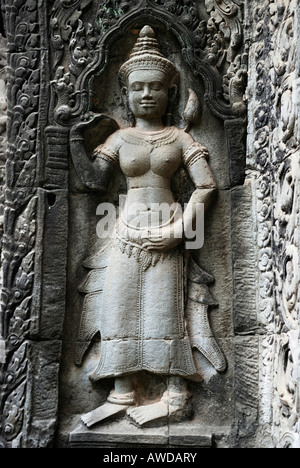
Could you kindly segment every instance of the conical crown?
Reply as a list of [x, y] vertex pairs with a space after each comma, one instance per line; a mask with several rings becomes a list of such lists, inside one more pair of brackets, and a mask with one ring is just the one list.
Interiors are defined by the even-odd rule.
[[145, 70], [152, 69], [159, 70], [171, 78], [177, 71], [175, 65], [161, 53], [158, 42], [156, 38], [154, 30], [149, 26], [147, 24], [141, 31], [138, 39], [128, 61], [123, 64], [120, 70], [120, 76], [123, 82], [126, 82], [131, 72], [138, 70]]

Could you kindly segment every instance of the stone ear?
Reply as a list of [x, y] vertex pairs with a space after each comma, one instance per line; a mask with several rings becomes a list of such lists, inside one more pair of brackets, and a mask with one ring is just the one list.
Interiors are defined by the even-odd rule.
[[124, 98], [128, 98], [128, 88], [125, 86], [123, 86], [121, 91], [122, 93], [122, 97]]
[[169, 98], [174, 101], [178, 93], [178, 86], [176, 84], [172, 84], [169, 89]]
[[121, 91], [123, 102], [127, 111], [127, 117], [131, 126], [134, 127], [136, 122], [135, 119], [135, 117], [130, 108], [129, 102], [128, 87], [124, 86], [123, 86], [121, 90]]
[[128, 88], [125, 86], [124, 85], [121, 89], [121, 93], [123, 102], [127, 107], [128, 105], [129, 98], [128, 93]]

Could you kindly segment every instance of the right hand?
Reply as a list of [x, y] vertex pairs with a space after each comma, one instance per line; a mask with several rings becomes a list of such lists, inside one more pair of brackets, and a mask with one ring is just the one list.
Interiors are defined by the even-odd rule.
[[183, 236], [183, 228], [182, 219], [178, 219], [176, 222], [166, 226], [162, 228], [156, 228], [150, 229], [147, 238], [143, 239], [145, 241], [142, 246], [143, 249], [149, 251], [167, 251], [172, 249], [178, 246], [182, 242]]
[[91, 124], [95, 122], [96, 117], [98, 117], [101, 115], [97, 114], [90, 114], [90, 119], [88, 120], [82, 121], [79, 123], [73, 126], [71, 130], [71, 137], [78, 136], [82, 136], [83, 131], [87, 129]]

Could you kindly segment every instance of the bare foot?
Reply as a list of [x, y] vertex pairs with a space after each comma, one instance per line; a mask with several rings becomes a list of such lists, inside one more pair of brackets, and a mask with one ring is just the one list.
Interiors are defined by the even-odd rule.
[[149, 405], [132, 408], [129, 408], [126, 413], [130, 421], [137, 425], [141, 427], [153, 421], [164, 421], [169, 415], [169, 408], [167, 404], [161, 401], [157, 403]]
[[129, 406], [127, 405], [122, 405], [114, 404], [107, 402], [101, 406], [91, 412], [86, 414], [81, 417], [81, 421], [89, 428], [98, 423], [108, 419], [125, 412]]
[[177, 394], [165, 392], [161, 400], [157, 403], [149, 405], [131, 408], [130, 408], [125, 412], [130, 421], [141, 427], [153, 422], [162, 422], [166, 423], [168, 419], [171, 420], [181, 420], [187, 417], [190, 411], [190, 406], [188, 403], [188, 393]]

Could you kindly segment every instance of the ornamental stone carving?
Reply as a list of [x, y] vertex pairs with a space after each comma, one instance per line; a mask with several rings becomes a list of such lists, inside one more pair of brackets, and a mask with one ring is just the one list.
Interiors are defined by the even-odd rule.
[[0, 34], [0, 188], [1, 186], [0, 195], [0, 235], [2, 239], [3, 231], [4, 196], [5, 172], [6, 153], [7, 143], [7, 138], [6, 134], [7, 126], [7, 72], [6, 47], [6, 40]]
[[[295, 2], [287, 3], [277, 0], [255, 7], [253, 17], [257, 25], [255, 31], [255, 41], [252, 47], [255, 60], [251, 65], [251, 74], [256, 73], [257, 86], [251, 114], [254, 118], [254, 152], [256, 160], [258, 200], [258, 236], [260, 280], [260, 301], [261, 319], [267, 335], [263, 340], [263, 371], [261, 380], [264, 421], [271, 425], [274, 420], [270, 435], [277, 441], [277, 445], [295, 447], [299, 445], [297, 430], [297, 405], [296, 388], [298, 380], [298, 349], [297, 337], [299, 310], [299, 293], [296, 285], [299, 267], [296, 226], [299, 210], [299, 198], [297, 186], [299, 185], [299, 141], [297, 125], [297, 108], [296, 104], [297, 87], [296, 70], [297, 58], [295, 49], [297, 41], [296, 36], [296, 25], [299, 20]], [[271, 43], [268, 42], [268, 35], [272, 37]], [[289, 42], [289, 47], [283, 46]]]
[[[104, 405], [81, 418], [88, 428], [118, 413], [125, 413], [132, 422], [142, 427], [152, 422], [175, 421], [188, 417], [191, 410], [186, 379], [202, 381], [201, 369], [197, 368], [197, 355], [193, 354], [193, 348], [198, 349], [219, 372], [226, 370], [226, 362], [211, 332], [207, 315], [209, 306], [216, 305], [207, 287], [214, 280], [190, 259], [184, 279], [184, 255], [180, 249], [183, 239], [182, 227], [186, 229], [198, 220], [197, 205], [204, 204], [208, 209], [210, 199], [217, 187], [207, 162], [208, 150], [185, 131], [173, 126], [165, 126], [164, 119], [171, 120], [170, 100], [174, 101], [180, 78], [175, 65], [161, 54], [155, 33], [150, 26], [144, 26], [128, 61], [123, 64], [119, 72], [122, 89], [134, 118], [134, 126], [114, 132], [94, 153], [94, 164], [85, 155], [82, 132], [88, 123], [76, 125], [71, 132], [71, 152], [75, 167], [84, 185], [95, 190], [106, 191], [114, 170], [119, 166], [127, 181], [127, 198], [118, 218], [111, 243], [88, 262], [89, 273], [80, 289], [85, 294], [77, 357], [78, 364], [82, 361], [82, 355], [95, 333], [101, 332], [101, 353], [100, 362], [90, 378], [94, 383], [104, 378], [115, 377], [115, 386]], [[165, 393], [155, 402], [146, 406], [140, 403], [134, 384], [134, 379], [142, 370], [167, 377]], [[176, 171], [183, 162], [196, 188], [182, 215], [178, 214], [170, 183]], [[162, 206], [169, 207], [169, 215], [158, 222], [153, 222]], [[184, 116], [195, 116], [196, 101], [192, 104], [191, 98]], [[184, 285], [187, 281], [188, 289], [185, 298]], [[141, 210], [137, 219], [136, 205]], [[187, 121], [189, 129], [192, 123]]]
[[[0, 222], [2, 277], [0, 325], [0, 447], [11, 448], [133, 446], [183, 447], [299, 447], [299, 293], [299, 62], [299, 34], [300, 8], [297, 1], [189, 0], [6, 0], [1, 2], [0, 73]], [[192, 249], [196, 202], [206, 203], [204, 234], [199, 223], [198, 249]], [[168, 213], [153, 208], [152, 203], [172, 205]], [[139, 203], [138, 214], [131, 206]]]

